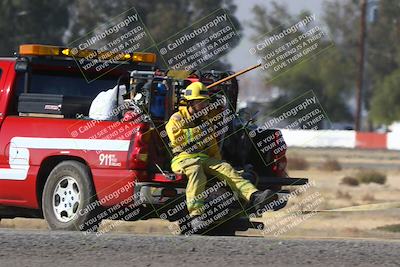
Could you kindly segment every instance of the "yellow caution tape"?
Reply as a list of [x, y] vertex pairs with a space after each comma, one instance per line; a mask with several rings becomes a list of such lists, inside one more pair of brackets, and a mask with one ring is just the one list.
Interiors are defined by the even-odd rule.
[[389, 202], [385, 203], [379, 203], [362, 205], [354, 206], [347, 207], [334, 209], [326, 210], [303, 211], [301, 212], [303, 213], [321, 212], [342, 212], [363, 211], [383, 210], [392, 209], [396, 209], [400, 208], [400, 202]]

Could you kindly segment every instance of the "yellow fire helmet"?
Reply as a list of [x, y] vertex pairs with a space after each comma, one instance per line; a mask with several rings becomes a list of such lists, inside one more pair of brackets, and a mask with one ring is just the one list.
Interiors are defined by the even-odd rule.
[[200, 82], [193, 82], [186, 88], [185, 92], [184, 97], [187, 101], [194, 100], [204, 100], [209, 99], [208, 90], [204, 84]]

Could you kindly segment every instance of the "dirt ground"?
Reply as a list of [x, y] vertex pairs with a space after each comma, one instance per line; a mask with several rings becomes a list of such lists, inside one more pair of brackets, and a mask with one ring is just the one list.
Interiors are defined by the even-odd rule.
[[[264, 221], [268, 227], [264, 231], [256, 230], [249, 230], [245, 232], [237, 232], [241, 235], [277, 237], [282, 238], [308, 237], [313, 238], [317, 237], [328, 238], [400, 238], [400, 231], [392, 232], [376, 229], [383, 226], [400, 224], [400, 152], [368, 151], [337, 149], [289, 149], [288, 157], [303, 157], [309, 162], [310, 168], [306, 170], [289, 170], [290, 177], [306, 177], [310, 179], [312, 186], [293, 196], [286, 208], [281, 211], [265, 213], [263, 217], [252, 219], [256, 221]], [[111, 232], [125, 232], [143, 234], [147, 233], [165, 235], [172, 235], [169, 222], [155, 219], [145, 221], [131, 222], [120, 222], [116, 225], [111, 221], [105, 221], [102, 227], [112, 228]], [[387, 175], [387, 180], [384, 185], [374, 184], [361, 184], [355, 187], [341, 184], [341, 179], [345, 176], [352, 176], [361, 169], [377, 169]], [[11, 220], [1, 220], [0, 228], [35, 229], [47, 229], [46, 223], [42, 220], [34, 219], [15, 219]], [[343, 168], [339, 171], [329, 171], [321, 169], [321, 163], [328, 158], [337, 160]], [[298, 213], [300, 209], [304, 213]]]

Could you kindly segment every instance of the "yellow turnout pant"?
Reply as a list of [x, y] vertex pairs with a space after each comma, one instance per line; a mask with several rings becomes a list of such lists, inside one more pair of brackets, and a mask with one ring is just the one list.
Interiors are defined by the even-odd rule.
[[237, 192], [245, 200], [249, 201], [252, 194], [257, 191], [256, 187], [249, 181], [241, 177], [239, 173], [229, 164], [221, 160], [213, 158], [203, 158], [197, 157], [195, 158], [187, 158], [175, 163], [171, 167], [174, 172], [182, 173], [186, 175], [188, 179], [188, 182], [186, 190], [186, 200], [189, 213], [191, 216], [200, 215], [203, 213], [202, 209], [204, 205], [204, 199], [200, 197], [205, 188], [208, 174], [211, 178], [217, 177], [220, 181], [225, 180], [232, 190]]

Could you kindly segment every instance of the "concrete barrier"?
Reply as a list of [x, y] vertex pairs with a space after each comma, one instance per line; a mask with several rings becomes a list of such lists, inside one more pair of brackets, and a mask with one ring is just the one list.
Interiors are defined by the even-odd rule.
[[361, 132], [341, 130], [294, 130], [280, 129], [288, 146], [298, 147], [325, 148], [329, 147], [336, 148], [349, 148], [372, 149], [377, 149], [400, 150], [400, 142], [399, 133], [394, 132], [388, 133]]

